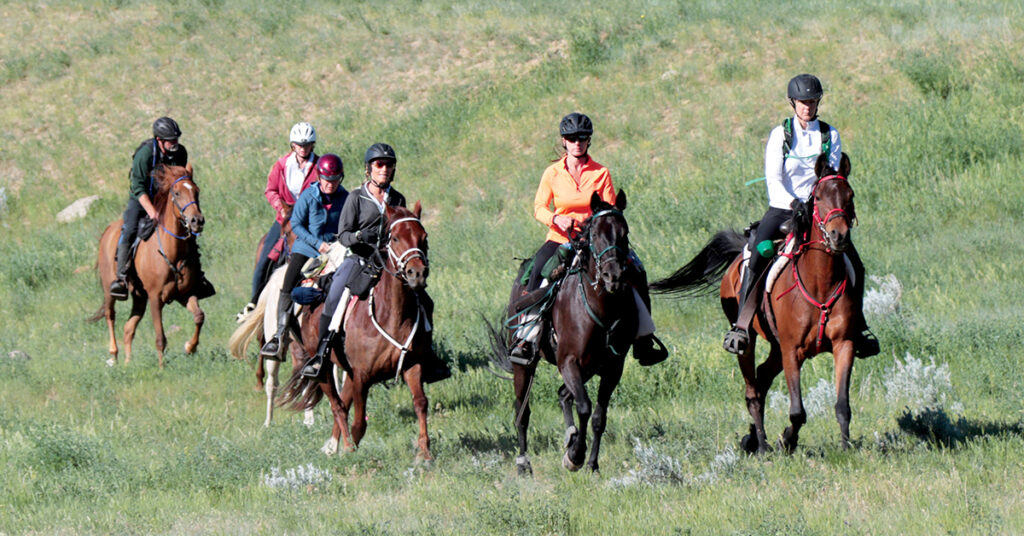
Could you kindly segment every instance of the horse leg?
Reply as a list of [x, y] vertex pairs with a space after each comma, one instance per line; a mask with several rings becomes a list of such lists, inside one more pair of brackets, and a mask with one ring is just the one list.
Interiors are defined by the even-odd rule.
[[770, 451], [771, 447], [767, 441], [764, 423], [764, 415], [766, 404], [767, 395], [775, 378], [782, 371], [781, 350], [777, 344], [772, 344], [768, 357], [765, 362], [756, 367], [755, 378], [756, 376], [755, 388], [757, 399], [757, 408], [759, 412], [759, 417], [761, 425], [761, 435], [756, 434], [757, 427], [753, 427], [755, 431], [753, 436], [758, 438], [759, 448], [763, 445], [763, 450], [758, 451], [762, 453]]
[[269, 427], [273, 416], [274, 400], [278, 383], [278, 371], [280, 366], [280, 362], [275, 360], [267, 360], [259, 354], [258, 359], [266, 368], [266, 377], [264, 383], [266, 398], [266, 415], [264, 427]]
[[166, 338], [162, 324], [162, 310], [163, 304], [159, 296], [154, 292], [150, 297], [150, 306], [152, 310], [152, 316], [155, 334], [155, 345], [157, 349], [159, 368], [164, 369], [164, 351], [166, 347]]
[[515, 393], [514, 410], [514, 425], [517, 431], [519, 451], [516, 460], [517, 474], [521, 476], [532, 475], [532, 466], [527, 455], [527, 434], [531, 411], [529, 403], [529, 392], [536, 366], [526, 367], [514, 364], [514, 389]]
[[741, 449], [750, 454], [766, 454], [769, 450], [764, 423], [764, 395], [758, 391], [758, 377], [755, 365], [755, 345], [756, 339], [752, 337], [745, 351], [736, 357], [745, 383], [745, 397], [747, 409], [753, 420], [748, 434], [741, 439]]
[[116, 313], [114, 301], [110, 296], [109, 291], [105, 291], [104, 303], [103, 305], [108, 332], [109, 339], [108, 346], [108, 351], [111, 356], [106, 362], [108, 366], [113, 366], [117, 364], [118, 350], [117, 342], [115, 334], [115, 323]]
[[330, 388], [335, 389], [337, 394], [339, 403], [335, 415], [335, 421], [339, 429], [334, 431], [334, 437], [336, 441], [339, 437], [345, 450], [350, 452], [355, 450], [355, 444], [352, 439], [352, 435], [349, 418], [349, 410], [352, 406], [355, 395], [355, 389], [350, 377], [344, 369], [339, 366], [334, 367], [335, 374], [340, 371], [342, 375], [340, 382], [336, 379], [334, 385]]
[[200, 333], [205, 320], [205, 314], [200, 307], [197, 298], [193, 296], [187, 300], [186, 308], [192, 313], [195, 326], [195, 330], [190, 340], [185, 344], [184, 349], [186, 354], [193, 354], [198, 346]]
[[606, 426], [608, 405], [613, 392], [621, 378], [622, 368], [622, 360], [614, 370], [606, 371], [601, 377], [591, 425], [593, 433], [593, 442], [587, 465], [593, 473], [599, 473], [598, 459], [601, 440]]
[[428, 400], [425, 394], [421, 378], [423, 367], [421, 366], [406, 370], [404, 375], [412, 396], [415, 412], [419, 426], [418, 438], [417, 443], [420, 451], [417, 457], [417, 461], [422, 461], [429, 465], [432, 460], [432, 456], [430, 452], [430, 441], [428, 433], [427, 419], [428, 407]]
[[835, 412], [840, 429], [842, 448], [849, 448], [849, 441], [850, 437], [849, 428], [851, 417], [851, 410], [849, 402], [849, 395], [850, 381], [854, 359], [854, 350], [852, 341], [844, 341], [834, 349], [834, 360], [835, 378], [837, 401], [835, 407]]
[[575, 402], [579, 427], [572, 426], [566, 429], [566, 451], [563, 457], [563, 466], [570, 471], [575, 471], [582, 467], [586, 453], [586, 433], [592, 411], [592, 404], [587, 394], [584, 382], [574, 356], [569, 356], [563, 361], [566, 363], [561, 372], [564, 382]]
[[129, 318], [124, 327], [124, 336], [123, 343], [125, 350], [125, 364], [131, 361], [132, 348], [132, 344], [136, 331], [137, 326], [144, 314], [146, 309], [146, 301], [140, 297], [132, 295], [132, 305]]
[[806, 413], [802, 403], [800, 379], [800, 364], [796, 355], [796, 350], [791, 350], [783, 356], [783, 362], [790, 401], [790, 409], [789, 413], [791, 425], [784, 430], [783, 435], [780, 441], [780, 446], [785, 449], [787, 453], [792, 453], [796, 448], [798, 441], [799, 430], [806, 421]]
[[[263, 391], [265, 388], [265, 359], [257, 353], [257, 366], [255, 374], [256, 374], [257, 384], [253, 389], [257, 391]], [[257, 340], [260, 348], [264, 342], [260, 336]]]
[[353, 417], [351, 425], [351, 432], [353, 449], [357, 447], [365, 433], [367, 427], [366, 414], [366, 402], [368, 395], [369, 385], [355, 382], [352, 382], [353, 386], [352, 396], [353, 395], [352, 403]]
[[334, 455], [338, 450], [340, 436], [345, 432], [347, 444], [347, 409], [343, 407], [337, 385], [337, 367], [332, 367], [331, 376], [330, 381], [320, 382], [319, 387], [324, 393], [330, 405], [332, 416], [332, 431], [330, 436], [321, 449], [328, 456]]

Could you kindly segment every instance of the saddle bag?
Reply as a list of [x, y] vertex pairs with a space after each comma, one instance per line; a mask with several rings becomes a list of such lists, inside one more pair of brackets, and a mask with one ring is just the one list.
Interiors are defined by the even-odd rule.
[[137, 230], [137, 237], [139, 241], [145, 241], [153, 234], [156, 228], [156, 221], [148, 216], [144, 215], [139, 220]]
[[374, 287], [381, 277], [382, 269], [374, 266], [374, 263], [360, 260], [360, 268], [351, 275], [347, 286], [353, 295], [359, 297], [359, 299], [366, 299], [370, 290]]

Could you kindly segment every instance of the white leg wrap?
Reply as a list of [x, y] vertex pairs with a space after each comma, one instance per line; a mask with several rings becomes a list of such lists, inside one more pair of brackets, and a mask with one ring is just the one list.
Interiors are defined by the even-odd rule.
[[634, 287], [633, 291], [638, 317], [638, 327], [636, 337], [640, 337], [652, 334], [655, 332], [655, 326], [652, 318], [646, 306], [643, 302], [637, 290]]
[[327, 455], [330, 456], [336, 453], [338, 449], [338, 441], [331, 437], [325, 443], [321, 449], [322, 452]]
[[539, 338], [541, 331], [541, 323], [539, 320], [539, 314], [535, 313], [531, 311], [525, 312], [520, 316], [519, 321], [522, 325], [516, 330], [516, 338], [523, 341], [528, 341], [535, 344]]
[[329, 326], [330, 331], [338, 332], [340, 327], [351, 296], [351, 291], [346, 287], [343, 291], [340, 300], [333, 314]]

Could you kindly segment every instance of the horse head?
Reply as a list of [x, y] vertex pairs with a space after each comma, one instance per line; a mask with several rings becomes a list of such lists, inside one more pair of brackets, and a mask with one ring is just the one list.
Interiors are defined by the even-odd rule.
[[582, 252], [590, 257], [594, 284], [600, 282], [608, 292], [614, 294], [627, 289], [628, 283], [625, 273], [630, 248], [628, 237], [628, 226], [623, 213], [627, 204], [626, 194], [621, 189], [617, 194], [614, 206], [604, 202], [596, 192], [591, 196], [591, 205], [592, 215], [583, 223], [580, 235]]
[[854, 203], [854, 192], [847, 179], [851, 167], [848, 155], [843, 152], [839, 170], [832, 169], [828, 164], [828, 154], [822, 154], [816, 162], [815, 171], [818, 178], [809, 201], [813, 206], [813, 220], [812, 235], [817, 230], [821, 235], [821, 239], [829, 250], [834, 254], [841, 254], [852, 244], [851, 233], [852, 225], [856, 217]]
[[203, 230], [205, 219], [199, 205], [199, 188], [193, 181], [193, 170], [190, 163], [184, 167], [161, 165], [154, 169], [153, 174], [159, 189], [154, 197], [154, 206], [161, 214], [172, 206], [176, 212], [175, 216], [186, 230], [192, 234], [198, 234]]
[[388, 235], [386, 248], [388, 256], [387, 264], [388, 270], [413, 290], [418, 290], [426, 287], [426, 280], [429, 274], [427, 233], [420, 220], [421, 206], [418, 200], [411, 211], [401, 207], [387, 207], [386, 216], [388, 223]]

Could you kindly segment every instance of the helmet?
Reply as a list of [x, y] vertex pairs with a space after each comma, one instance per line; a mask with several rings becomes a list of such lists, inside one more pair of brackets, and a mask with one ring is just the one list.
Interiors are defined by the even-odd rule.
[[177, 123], [172, 119], [168, 117], [159, 117], [153, 124], [153, 134], [155, 138], [164, 139], [176, 139], [181, 136], [181, 132]]
[[562, 118], [559, 130], [561, 136], [582, 135], [590, 136], [593, 132], [593, 126], [589, 117], [583, 114], [577, 112], [573, 112]]
[[367, 149], [365, 154], [364, 163], [367, 164], [374, 160], [381, 159], [387, 159], [396, 162], [397, 160], [396, 154], [394, 150], [390, 145], [383, 143], [375, 143]]
[[344, 176], [344, 172], [342, 159], [338, 156], [329, 152], [318, 159], [316, 167], [320, 177], [331, 182], [336, 182], [341, 180]]
[[818, 78], [809, 74], [800, 74], [790, 80], [788, 86], [788, 98], [798, 100], [813, 100], [820, 99], [823, 94], [822, 86]]
[[290, 142], [302, 145], [313, 143], [317, 140], [316, 132], [312, 125], [306, 122], [298, 122], [291, 129], [289, 138]]

